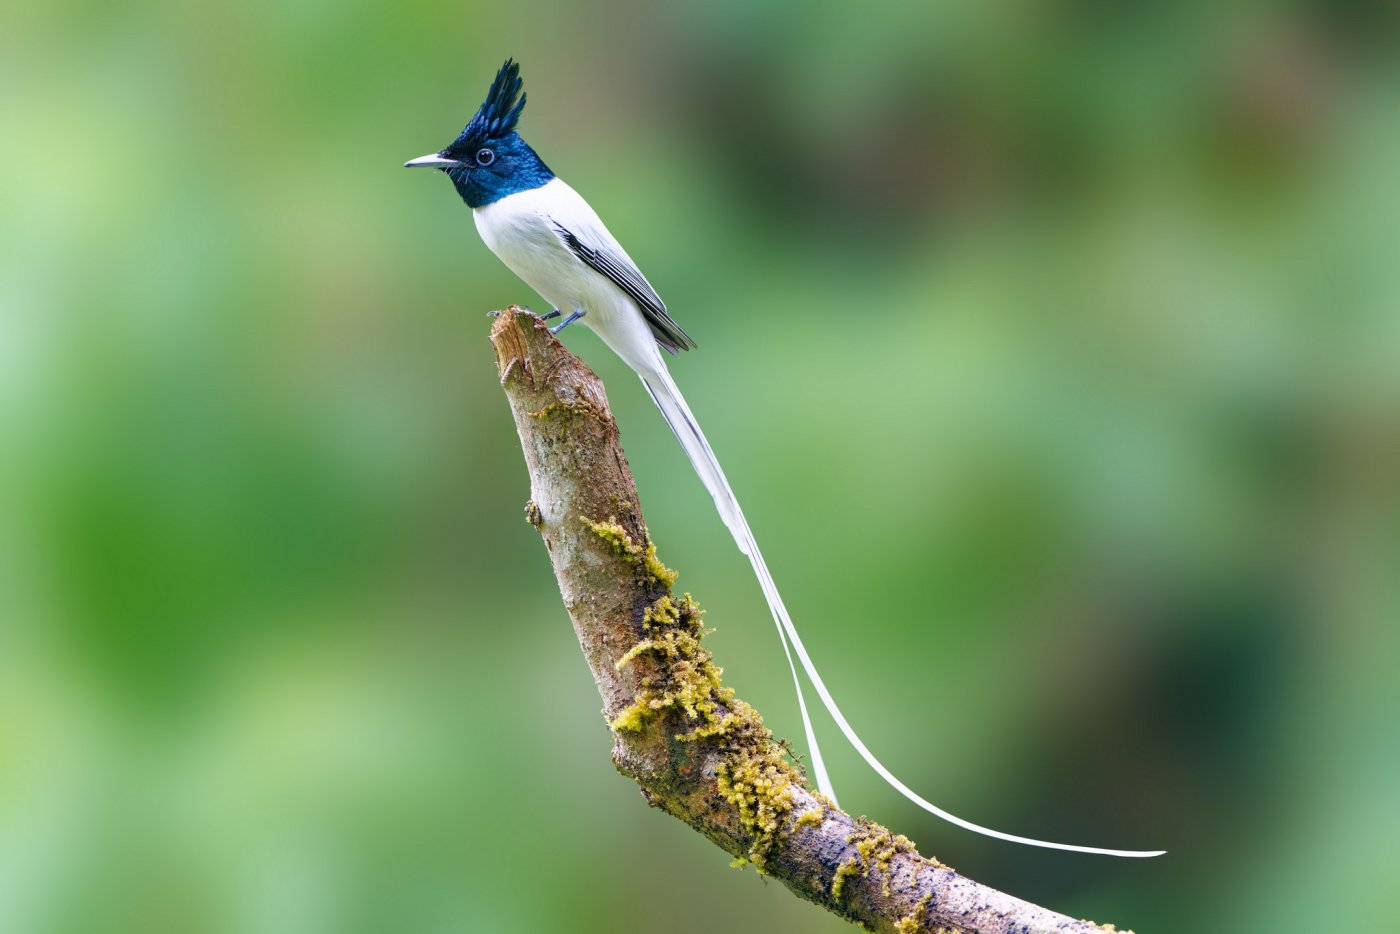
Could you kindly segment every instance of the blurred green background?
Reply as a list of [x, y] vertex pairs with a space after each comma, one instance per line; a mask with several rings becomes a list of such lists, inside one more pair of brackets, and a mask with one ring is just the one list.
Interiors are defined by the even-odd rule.
[[[1147, 931], [1333, 929], [1395, 923], [1400, 734], [1400, 20], [1392, 3], [644, 3], [18, 2], [0, 10], [0, 930], [7, 932], [846, 931], [656, 812], [609, 765], [609, 736], [537, 536], [521, 518], [528, 482], [486, 341], [488, 309], [539, 301], [487, 252], [447, 180], [398, 166], [454, 137], [507, 54], [524, 62], [526, 137], [601, 213], [702, 347], [672, 367], [727, 468], [810, 648], [849, 717], [896, 774], [954, 813], [1013, 832], [1080, 843], [1171, 850], [1162, 860], [1122, 861], [1011, 847], [949, 827], [907, 805], [822, 728], [843, 804], [889, 824], [963, 872], [1061, 911]], [[801, 738], [785, 665], [756, 585], [672, 438], [632, 377], [589, 332], [565, 336], [606, 378], [660, 553], [705, 606], [727, 679], [783, 735]]]

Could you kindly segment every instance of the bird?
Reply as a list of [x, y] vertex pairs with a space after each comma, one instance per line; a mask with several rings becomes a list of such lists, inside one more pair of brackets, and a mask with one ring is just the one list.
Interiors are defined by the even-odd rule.
[[587, 201], [552, 171], [516, 130], [526, 101], [518, 63], [508, 58], [489, 86], [486, 98], [458, 136], [445, 149], [405, 162], [406, 167], [436, 169], [446, 175], [472, 213], [478, 233], [488, 248], [519, 278], [548, 302], [552, 310], [542, 317], [563, 319], [550, 330], [557, 335], [576, 321], [591, 330], [636, 373], [682, 447], [742, 553], [748, 557], [775, 622], [792, 674], [817, 789], [835, 803], [836, 797], [815, 734], [797, 667], [798, 663], [841, 732], [864, 761], [899, 793], [926, 811], [964, 829], [1013, 843], [1062, 850], [1124, 857], [1151, 857], [1166, 852], [1109, 849], [1044, 841], [994, 830], [957, 817], [923, 798], [894, 776], [868, 749], [837, 706], [798, 634], [726, 475], [686, 401], [671, 376], [662, 355], [697, 348], [697, 344], [671, 316], [659, 295]]

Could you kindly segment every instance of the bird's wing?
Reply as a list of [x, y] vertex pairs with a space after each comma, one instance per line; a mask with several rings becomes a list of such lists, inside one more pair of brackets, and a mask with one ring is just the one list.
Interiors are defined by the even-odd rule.
[[548, 219], [552, 230], [575, 256], [615, 284], [637, 304], [659, 345], [671, 353], [699, 346], [668, 314], [664, 303], [630, 258], [605, 230], [597, 231], [586, 225], [569, 226], [551, 215]]

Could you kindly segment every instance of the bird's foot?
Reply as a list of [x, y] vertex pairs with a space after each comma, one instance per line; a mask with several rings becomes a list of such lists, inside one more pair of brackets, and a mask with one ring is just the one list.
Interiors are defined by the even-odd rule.
[[580, 318], [584, 315], [584, 311], [573, 311], [563, 322], [556, 326], [549, 329], [552, 334], [556, 335], [569, 325]]

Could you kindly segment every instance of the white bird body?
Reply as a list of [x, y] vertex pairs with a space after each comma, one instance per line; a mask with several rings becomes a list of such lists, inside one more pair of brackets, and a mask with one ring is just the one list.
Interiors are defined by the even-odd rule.
[[557, 177], [538, 188], [516, 193], [472, 211], [477, 228], [485, 244], [521, 279], [561, 313], [584, 312], [578, 321], [595, 332], [641, 379], [672, 428], [745, 554], [751, 551], [747, 526], [718, 462], [668, 372], [654, 334], [636, 300], [611, 279], [586, 263], [564, 238], [564, 232], [601, 255], [615, 258], [654, 295], [649, 283], [588, 203], [568, 184]]
[[523, 281], [541, 295], [555, 310], [586, 312], [578, 322], [590, 328], [634, 370], [656, 371], [665, 369], [657, 344], [635, 301], [610, 280], [585, 263], [555, 231], [561, 228], [634, 264], [589, 205], [573, 188], [557, 177], [538, 188], [513, 194], [472, 211], [481, 240]]

